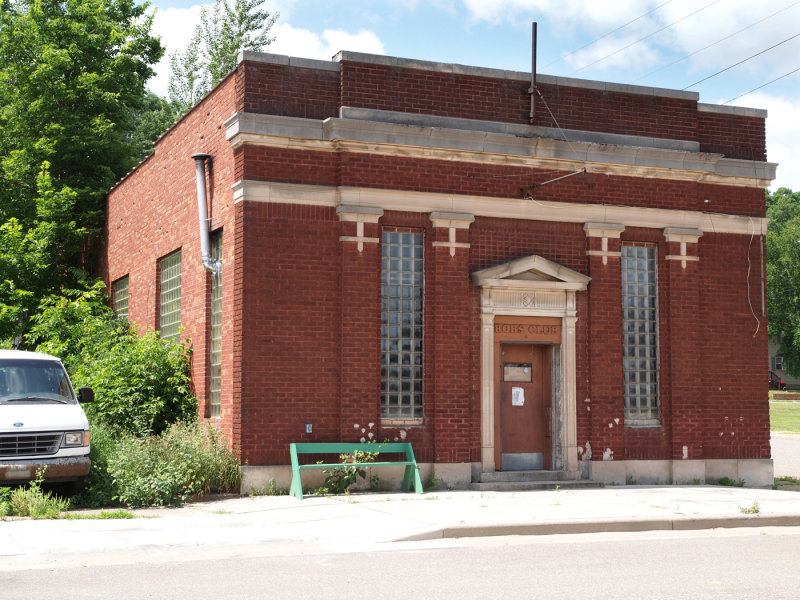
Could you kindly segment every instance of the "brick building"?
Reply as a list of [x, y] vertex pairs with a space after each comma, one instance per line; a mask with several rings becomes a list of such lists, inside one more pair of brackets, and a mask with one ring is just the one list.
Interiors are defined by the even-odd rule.
[[[750, 485], [771, 485], [764, 277], [765, 189], [776, 168], [766, 161], [764, 111], [699, 103], [696, 93], [540, 76], [531, 119], [530, 74], [343, 52], [329, 62], [245, 52], [237, 68], [156, 143], [154, 152], [108, 194], [107, 252], [101, 266], [117, 311], [165, 336], [189, 338], [194, 347], [193, 372], [202, 417], [218, 427], [246, 461], [245, 489], [273, 478], [288, 486], [288, 443], [298, 441], [411, 440], [419, 463], [435, 466], [437, 477], [462, 488], [494, 471], [543, 470], [605, 482], [684, 482], [742, 478]], [[198, 196], [207, 191], [210, 248], [204, 269], [198, 230]]]

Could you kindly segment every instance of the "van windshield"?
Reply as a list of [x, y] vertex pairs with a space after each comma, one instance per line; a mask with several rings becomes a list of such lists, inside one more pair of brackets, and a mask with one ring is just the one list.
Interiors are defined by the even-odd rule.
[[52, 402], [73, 404], [77, 402], [63, 366], [60, 362], [51, 360], [3, 359], [0, 363], [0, 404], [13, 403], [31, 403]]

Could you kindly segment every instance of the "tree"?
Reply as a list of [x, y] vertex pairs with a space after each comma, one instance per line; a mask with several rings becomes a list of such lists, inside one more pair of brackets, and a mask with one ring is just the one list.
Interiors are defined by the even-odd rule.
[[179, 105], [148, 91], [145, 97], [143, 106], [134, 113], [136, 126], [129, 136], [137, 163], [152, 153], [154, 142], [180, 118], [181, 114]]
[[110, 186], [138, 160], [133, 133], [137, 111], [143, 109], [146, 80], [153, 75], [152, 67], [164, 53], [158, 39], [149, 35], [152, 18], [145, 13], [147, 5], [136, 5], [134, 0], [2, 0], [0, 7], [0, 255], [0, 340], [18, 336], [26, 331], [39, 300], [64, 288], [84, 285], [92, 265], [92, 235], [100, 232], [105, 194]]
[[767, 216], [770, 220], [767, 232], [767, 268], [769, 335], [779, 341], [780, 351], [783, 355], [785, 369], [794, 376], [800, 376], [800, 193], [786, 188], [780, 188], [773, 194], [767, 193]]
[[170, 55], [171, 72], [168, 91], [170, 100], [179, 104], [184, 111], [189, 109], [236, 66], [239, 51], [260, 51], [275, 40], [268, 34], [280, 14], [261, 8], [265, 0], [235, 0], [232, 7], [227, 0], [216, 0], [210, 11], [205, 8], [201, 8], [201, 21], [184, 53], [177, 52]]
[[40, 351], [56, 355], [62, 359], [76, 386], [91, 386], [95, 392], [95, 401], [84, 408], [92, 421], [100, 420], [125, 432], [140, 435], [163, 432], [172, 423], [192, 420], [196, 415], [196, 399], [192, 391], [189, 370], [191, 350], [186, 346], [161, 339], [152, 331], [140, 336], [128, 320], [116, 318], [109, 306], [102, 281], [78, 290], [64, 290], [60, 296], [51, 296], [43, 301], [27, 336], [29, 343]]

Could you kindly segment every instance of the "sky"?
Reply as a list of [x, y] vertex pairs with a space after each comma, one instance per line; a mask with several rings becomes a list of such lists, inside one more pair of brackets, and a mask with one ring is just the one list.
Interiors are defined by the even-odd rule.
[[[771, 190], [786, 187], [800, 191], [800, 0], [548, 0], [267, 0], [264, 6], [280, 15], [271, 32], [277, 39], [264, 51], [292, 56], [329, 60], [342, 49], [397, 57], [526, 72], [531, 70], [531, 22], [537, 22], [537, 72], [542, 74], [699, 92], [699, 102], [767, 109], [767, 160], [780, 163]], [[166, 52], [149, 87], [155, 92], [166, 97], [169, 72], [168, 55], [184, 50], [198, 22], [202, 5], [191, 0], [151, 0], [155, 13], [152, 32], [160, 36]]]

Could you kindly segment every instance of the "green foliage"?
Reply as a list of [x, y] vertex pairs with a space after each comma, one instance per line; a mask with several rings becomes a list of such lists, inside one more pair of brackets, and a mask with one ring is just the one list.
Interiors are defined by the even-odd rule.
[[746, 507], [740, 506], [740, 512], [743, 514], [756, 514], [760, 513], [760, 507], [757, 501], [754, 501], [750, 507]]
[[86, 291], [65, 290], [62, 296], [48, 298], [43, 301], [27, 340], [40, 351], [59, 356], [65, 364], [76, 387], [91, 387], [95, 392], [95, 402], [83, 407], [92, 421], [102, 420], [123, 431], [139, 435], [163, 432], [172, 422], [192, 420], [196, 413], [196, 400], [191, 389], [190, 370], [190, 350], [185, 346], [160, 339], [153, 331], [139, 336], [126, 320], [116, 319], [107, 304], [102, 282], [97, 283]]
[[149, 35], [152, 18], [132, 0], [5, 0], [0, 7], [0, 340], [18, 339], [28, 331], [29, 321], [41, 299], [64, 288], [82, 287], [91, 268], [93, 241], [102, 224], [104, 196], [109, 187], [138, 160], [132, 133], [145, 96], [145, 82], [153, 73], [151, 67], [163, 53], [159, 40]]
[[734, 480], [728, 477], [723, 477], [717, 480], [717, 484], [721, 486], [732, 487], [744, 487], [745, 483], [743, 479]]
[[201, 21], [184, 53], [174, 53], [170, 55], [171, 72], [168, 90], [170, 99], [186, 111], [206, 94], [236, 66], [239, 51], [261, 51], [275, 39], [268, 34], [279, 16], [277, 12], [271, 12], [262, 8], [264, 0], [233, 0], [232, 7], [227, 0], [216, 0], [210, 11], [204, 6], [201, 10]]
[[69, 501], [58, 498], [48, 491], [42, 491], [42, 485], [44, 478], [44, 469], [40, 469], [37, 473], [37, 478], [26, 486], [20, 486], [12, 490], [5, 488], [0, 489], [0, 516], [24, 516], [36, 519], [51, 519], [58, 518], [61, 512], [69, 508]]
[[114, 428], [98, 420], [94, 420], [91, 425], [91, 440], [90, 455], [91, 465], [84, 489], [79, 495], [72, 497], [71, 502], [73, 506], [96, 508], [104, 506], [113, 506], [119, 503], [115, 500], [116, 492], [112, 475], [108, 472], [108, 463], [109, 457], [114, 456], [118, 442], [122, 438], [131, 434], [121, 434]]
[[773, 194], [767, 193], [767, 216], [770, 220], [767, 233], [767, 279], [769, 334], [779, 341], [785, 368], [791, 375], [800, 376], [800, 193], [794, 192], [786, 188], [781, 188]]
[[437, 490], [442, 484], [442, 480], [436, 476], [436, 472], [433, 467], [427, 479], [423, 483], [423, 490], [427, 492]]
[[[66, 280], [75, 283], [85, 280], [81, 269], [70, 269], [65, 266], [76, 249], [80, 249], [86, 240], [87, 230], [77, 225], [74, 219], [74, 208], [77, 194], [67, 186], [56, 191], [49, 171], [50, 165], [45, 161], [36, 180], [36, 192], [31, 200], [33, 213], [27, 222], [8, 213], [5, 220], [0, 221], [0, 339], [16, 337], [24, 332], [42, 297], [57, 293]], [[0, 205], [0, 216], [4, 212]]]
[[143, 107], [135, 112], [136, 127], [130, 135], [130, 141], [133, 148], [133, 154], [137, 161], [143, 159], [153, 152], [153, 143], [170, 128], [181, 116], [180, 106], [175, 103], [162, 98], [151, 92], [147, 92]]
[[142, 438], [123, 436], [116, 441], [112, 454], [107, 457], [107, 470], [112, 478], [117, 500], [132, 507], [180, 505], [191, 498], [206, 495], [213, 492], [236, 491], [240, 484], [241, 478], [238, 460], [227, 448], [221, 435], [209, 426], [175, 424], [160, 436], [149, 436]]
[[126, 510], [114, 510], [112, 511], [101, 511], [98, 513], [66, 513], [61, 515], [61, 518], [68, 520], [98, 520], [121, 519], [132, 519], [137, 517], [134, 514]]
[[362, 466], [353, 463], [369, 463], [374, 462], [379, 453], [378, 451], [372, 452], [359, 450], [355, 450], [352, 454], [342, 454], [339, 456], [342, 465], [333, 469], [324, 469], [323, 471], [326, 475], [323, 486], [318, 492], [335, 495], [340, 494], [347, 493], [352, 485], [353, 485], [360, 479], [366, 479], [366, 469]]
[[278, 487], [274, 478], [270, 478], [268, 485], [260, 488], [251, 488], [249, 492], [249, 497], [268, 496], [277, 496], [288, 495], [289, 491], [288, 489]]

